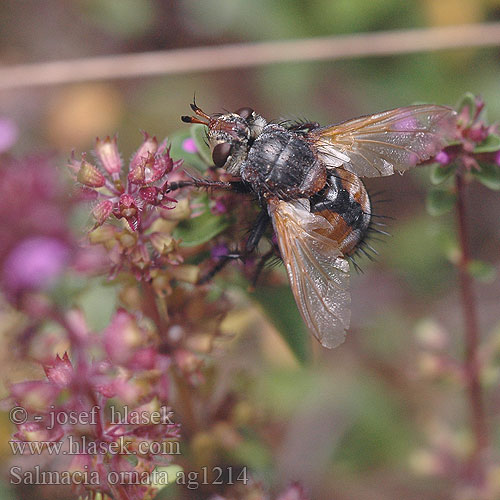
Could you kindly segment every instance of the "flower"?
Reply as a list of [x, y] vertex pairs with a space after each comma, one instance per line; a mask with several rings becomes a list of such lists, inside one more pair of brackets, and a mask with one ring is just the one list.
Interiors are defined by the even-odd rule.
[[18, 127], [15, 122], [10, 119], [6, 118], [0, 118], [0, 153], [7, 151], [16, 143], [19, 133]]
[[7, 291], [14, 294], [22, 290], [42, 289], [52, 284], [64, 270], [69, 257], [69, 247], [60, 239], [43, 236], [35, 236], [23, 240], [9, 252], [3, 264], [3, 281]]
[[437, 161], [441, 166], [447, 166], [453, 162], [463, 167], [468, 171], [481, 171], [480, 162], [490, 163], [500, 165], [500, 151], [492, 151], [490, 144], [485, 150], [483, 145], [491, 139], [500, 146], [500, 139], [497, 135], [498, 128], [496, 124], [488, 125], [483, 117], [483, 113], [485, 105], [483, 100], [479, 97], [470, 95], [466, 95], [458, 107], [458, 111], [455, 134], [456, 141], [442, 150], [434, 157], [433, 161]]
[[[168, 369], [171, 362], [168, 356], [158, 351], [159, 339], [142, 327], [133, 315], [120, 309], [113, 318], [110, 325], [101, 335], [90, 334], [80, 311], [72, 311], [60, 318], [60, 323], [65, 326], [72, 354], [57, 355], [50, 363], [43, 363], [46, 380], [31, 380], [12, 384], [9, 389], [11, 403], [27, 409], [27, 420], [19, 424], [13, 439], [25, 442], [58, 442], [69, 439], [73, 450], [77, 448], [78, 454], [71, 453], [71, 462], [66, 465], [66, 470], [76, 471], [85, 469], [88, 473], [97, 472], [100, 480], [98, 485], [84, 485], [115, 498], [152, 498], [155, 492], [152, 485], [136, 484], [121, 480], [119, 486], [108, 480], [110, 472], [151, 473], [157, 465], [168, 465], [176, 453], [174, 443], [180, 439], [180, 428], [168, 403]], [[117, 492], [125, 487], [128, 496], [122, 496]], [[84, 486], [79, 486], [81, 495], [85, 493]]]
[[195, 142], [193, 138], [190, 137], [185, 139], [182, 143], [182, 149], [187, 152], [192, 154], [196, 154], [198, 151], [198, 149]]
[[28, 304], [21, 300], [25, 293], [41, 291], [53, 285], [68, 267], [72, 260], [74, 250], [76, 246], [67, 220], [75, 201], [68, 197], [60, 175], [54, 165], [50, 156], [29, 156], [20, 159], [0, 158], [2, 181], [0, 185], [0, 232], [2, 236], [0, 244], [0, 278], [4, 291], [11, 302]]
[[144, 133], [144, 141], [132, 157], [125, 169], [118, 149], [116, 136], [111, 139], [108, 135], [104, 140], [97, 138], [94, 153], [99, 163], [95, 165], [87, 161], [85, 154], [79, 162], [73, 154], [68, 166], [76, 174], [76, 179], [81, 185], [81, 194], [86, 198], [98, 201], [92, 213], [96, 221], [95, 227], [101, 226], [111, 216], [126, 220], [131, 231], [136, 232], [140, 230], [142, 224], [150, 225], [154, 218], [152, 213], [154, 208], [170, 209], [175, 206], [176, 200], [168, 196], [167, 175], [180, 166], [182, 161], [174, 162], [170, 156], [166, 141], [159, 145], [156, 138]]

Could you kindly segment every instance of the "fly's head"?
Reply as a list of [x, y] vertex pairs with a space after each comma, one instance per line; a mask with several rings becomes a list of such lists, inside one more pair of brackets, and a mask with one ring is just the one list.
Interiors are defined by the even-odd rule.
[[216, 114], [209, 115], [202, 111], [194, 102], [190, 107], [198, 117], [183, 116], [182, 121], [189, 123], [200, 123], [207, 126], [207, 134], [208, 142], [212, 152], [212, 158], [215, 166], [223, 168], [232, 175], [239, 176], [241, 171], [241, 166], [245, 160], [249, 150], [254, 141], [261, 133], [267, 123], [265, 119], [256, 113], [252, 108], [246, 107], [241, 108], [232, 113]]

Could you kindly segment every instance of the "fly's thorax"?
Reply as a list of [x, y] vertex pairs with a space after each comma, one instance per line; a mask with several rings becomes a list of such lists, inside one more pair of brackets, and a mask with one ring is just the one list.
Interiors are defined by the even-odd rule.
[[252, 144], [248, 151], [247, 157], [241, 166], [241, 176], [243, 180], [251, 185], [254, 191], [260, 195], [270, 194], [286, 200], [309, 197], [323, 188], [326, 181], [326, 169], [316, 157], [309, 143], [305, 140], [304, 136], [296, 133], [279, 124], [268, 124], [263, 129], [261, 133]]
[[332, 169], [328, 174], [327, 184], [323, 190], [311, 199], [311, 211], [326, 218], [331, 223], [331, 229], [326, 236], [338, 242], [341, 252], [347, 256], [354, 254], [359, 246], [366, 238], [371, 223], [371, 205], [368, 193], [361, 179], [355, 175], [342, 169]]

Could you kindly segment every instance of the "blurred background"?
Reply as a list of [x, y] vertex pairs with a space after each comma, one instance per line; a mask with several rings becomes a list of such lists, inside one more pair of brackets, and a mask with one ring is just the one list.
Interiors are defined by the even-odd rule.
[[[389, 222], [390, 237], [374, 244], [380, 255], [376, 262], [360, 261], [364, 274], [354, 274], [352, 282], [352, 329], [344, 345], [330, 353], [313, 344], [311, 358], [305, 363], [297, 362], [261, 309], [246, 298], [238, 314], [231, 317], [227, 327], [246, 332], [242, 344], [220, 360], [236, 378], [240, 370], [250, 377], [249, 401], [257, 411], [266, 439], [241, 452], [263, 483], [278, 489], [292, 479], [301, 480], [314, 499], [449, 499], [457, 488], [452, 476], [438, 477], [443, 467], [437, 452], [444, 443], [464, 454], [469, 440], [467, 404], [459, 383], [433, 380], [436, 362], [425, 348], [434, 342], [460, 358], [463, 348], [463, 325], [453, 260], [456, 251], [453, 213], [439, 218], [426, 214], [425, 201], [430, 184], [428, 170], [366, 182], [370, 191], [383, 191], [385, 203], [375, 204], [375, 213], [396, 217]], [[4, 149], [14, 156], [51, 151], [62, 167], [72, 151], [91, 151], [95, 137], [118, 133], [120, 148], [126, 159], [140, 143], [140, 129], [164, 138], [184, 127], [178, 117], [189, 112], [194, 92], [198, 103], [207, 113], [250, 106], [267, 118], [305, 118], [325, 124], [421, 101], [453, 106], [467, 90], [485, 98], [490, 122], [500, 120], [500, 48], [471, 48], [369, 58], [277, 63], [271, 65], [88, 82], [85, 73], [77, 83], [0, 90], [0, 112]], [[0, 61], [3, 66], [192, 47], [211, 47], [231, 43], [297, 39], [388, 30], [500, 21], [500, 0], [288, 0], [277, 2], [258, 0], [185, 0], [174, 2], [155, 0], [3, 0], [0, 4]], [[475, 182], [470, 188], [469, 206], [472, 255], [498, 269], [500, 262], [500, 196]], [[499, 311], [500, 283], [490, 271], [477, 286], [481, 332], [486, 339], [500, 334]], [[102, 295], [86, 303], [98, 327], [105, 325], [112, 308]], [[491, 424], [499, 399], [496, 367], [488, 377]], [[2, 435], [6, 441], [13, 429], [4, 417]], [[284, 316], [292, 305], [284, 302], [280, 313]], [[498, 441], [497, 426], [490, 425], [494, 441]], [[9, 458], [9, 447], [2, 445], [4, 459]], [[17, 498], [6, 489], [3, 498]]]

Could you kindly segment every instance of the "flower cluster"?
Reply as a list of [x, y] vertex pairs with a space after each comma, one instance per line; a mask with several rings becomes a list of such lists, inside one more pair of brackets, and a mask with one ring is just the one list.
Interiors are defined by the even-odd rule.
[[118, 150], [116, 135], [112, 140], [109, 136], [105, 140], [97, 139], [95, 147], [95, 152], [98, 162], [98, 166], [91, 164], [83, 154], [82, 161], [76, 161], [74, 154], [70, 162], [70, 167], [75, 171], [78, 182], [82, 184], [82, 195], [89, 199], [99, 200], [94, 209], [93, 214], [97, 222], [97, 226], [101, 225], [112, 215], [119, 219], [124, 218], [132, 231], [138, 231], [143, 224], [150, 225], [153, 221], [149, 219], [150, 207], [172, 208], [176, 200], [167, 196], [168, 183], [166, 179], [167, 175], [180, 165], [182, 161], [174, 162], [170, 156], [166, 140], [159, 146], [156, 138], [144, 133], [144, 140], [142, 144], [132, 157], [126, 170]]
[[31, 156], [18, 160], [3, 157], [0, 161], [2, 172], [2, 181], [0, 185], [0, 231], [2, 235], [0, 247], [0, 277], [4, 291], [12, 302], [19, 302], [27, 292], [42, 290], [52, 285], [70, 262], [75, 247], [72, 239], [67, 217], [71, 211], [73, 204], [66, 193], [66, 189], [57, 170], [53, 167], [53, 159], [49, 156]]
[[457, 110], [458, 114], [456, 124], [454, 141], [437, 154], [429, 163], [434, 163], [431, 173], [431, 182], [436, 185], [428, 192], [427, 205], [428, 211], [433, 215], [441, 215], [453, 209], [457, 199], [456, 186], [454, 182], [458, 176], [466, 181], [474, 179], [491, 189], [500, 190], [500, 138], [497, 124], [489, 125], [484, 118], [484, 102], [479, 97], [467, 94], [458, 105]]
[[[69, 164], [80, 186], [80, 195], [83, 199], [92, 201], [94, 205], [92, 212], [96, 222], [89, 236], [90, 243], [104, 246], [112, 264], [111, 275], [115, 275], [121, 271], [132, 271], [137, 279], [149, 280], [156, 277], [157, 271], [167, 266], [180, 264], [183, 259], [178, 250], [178, 243], [172, 236], [173, 221], [190, 216], [189, 200], [183, 199], [178, 201], [168, 195], [169, 183], [167, 178], [173, 175], [183, 175], [176, 172], [182, 161], [172, 161], [166, 141], [159, 145], [156, 138], [144, 133], [144, 141], [125, 167], [118, 150], [116, 138], [97, 139], [95, 147], [96, 164], [89, 163], [84, 154], [79, 162], [73, 156]], [[112, 224], [113, 219], [126, 221], [125, 225]]]
[[484, 101], [479, 97], [467, 94], [458, 107], [458, 114], [456, 124], [456, 141], [436, 155], [435, 159], [440, 165], [445, 166], [452, 164], [461, 165], [468, 171], [481, 171], [483, 163], [494, 164], [500, 167], [500, 139], [497, 124], [488, 125], [483, 117], [485, 106]]
[[115, 314], [108, 328], [99, 335], [91, 333], [81, 313], [75, 309], [60, 317], [54, 313], [70, 342], [71, 360], [66, 352], [62, 357], [58, 355], [51, 361], [42, 361], [47, 380], [33, 380], [12, 384], [10, 388], [11, 403], [26, 409], [29, 417], [26, 422], [19, 424], [15, 438], [20, 441], [45, 443], [63, 441], [70, 447], [71, 464], [65, 464], [66, 469], [75, 474], [97, 472], [100, 482], [91, 487], [114, 498], [139, 500], [152, 498], [156, 491], [153, 485], [115, 484], [107, 480], [111, 471], [152, 472], [156, 466], [169, 464], [173, 456], [160, 450], [176, 450], [170, 445], [180, 438], [180, 429], [168, 407], [170, 386], [168, 372], [171, 362], [170, 357], [160, 352], [158, 348], [159, 340], [152, 330], [142, 324], [131, 314], [121, 309]]

